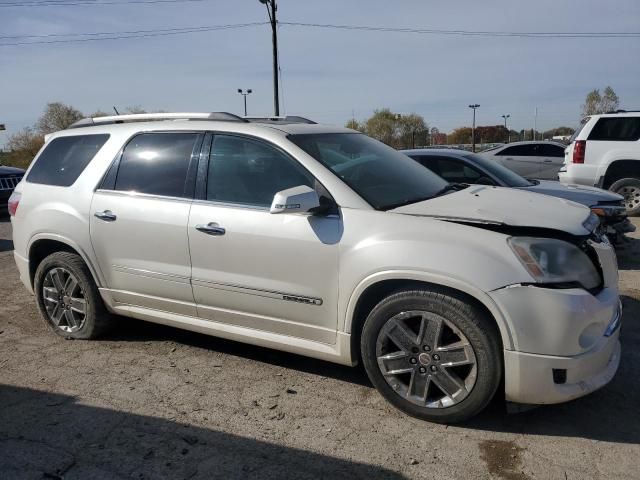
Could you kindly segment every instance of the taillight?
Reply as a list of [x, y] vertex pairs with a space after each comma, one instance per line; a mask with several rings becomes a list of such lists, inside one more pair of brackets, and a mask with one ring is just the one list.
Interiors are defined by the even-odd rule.
[[14, 191], [10, 197], [8, 201], [8, 208], [9, 214], [14, 217], [16, 213], [21, 199], [21, 193]]
[[572, 162], [575, 164], [583, 164], [585, 159], [586, 144], [586, 140], [577, 140], [574, 145]]

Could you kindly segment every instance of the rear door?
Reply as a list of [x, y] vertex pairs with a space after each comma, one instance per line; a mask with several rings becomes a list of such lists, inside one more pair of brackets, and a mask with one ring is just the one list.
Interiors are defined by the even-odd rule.
[[154, 132], [139, 134], [129, 141], [108, 172], [100, 187], [95, 193], [92, 201], [90, 227], [92, 244], [108, 286], [115, 301], [120, 303], [195, 316], [196, 312], [190, 281], [191, 266], [190, 262], [187, 225], [193, 196], [197, 158], [203, 135], [189, 132]]
[[192, 283], [199, 316], [208, 320], [331, 344], [335, 343], [337, 324], [338, 248], [343, 229], [342, 219], [338, 213], [322, 216], [312, 216], [297, 214], [271, 214], [269, 209], [276, 192], [299, 185], [306, 185], [318, 190], [322, 187], [296, 160], [278, 148], [262, 140], [239, 135], [215, 134], [212, 141], [205, 140], [196, 195], [189, 221], [189, 236], [192, 265]]
[[558, 180], [558, 173], [564, 162], [564, 147], [550, 143], [542, 144], [539, 147], [541, 158], [539, 178], [541, 179], [554, 180]]
[[523, 144], [521, 145], [515, 145], [506, 147], [495, 154], [495, 158], [506, 167], [526, 178], [538, 178], [541, 172], [539, 144]]

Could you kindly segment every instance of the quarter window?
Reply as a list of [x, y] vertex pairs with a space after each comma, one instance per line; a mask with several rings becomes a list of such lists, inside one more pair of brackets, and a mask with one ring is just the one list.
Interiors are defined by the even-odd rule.
[[598, 120], [588, 137], [588, 140], [605, 141], [636, 141], [640, 139], [640, 117], [603, 117]]
[[180, 197], [185, 196], [185, 185], [191, 157], [197, 137], [197, 133], [149, 133], [136, 136], [128, 143], [123, 152], [118, 169], [115, 184], [115, 190], [136, 192], [163, 196]]
[[540, 146], [540, 155], [546, 157], [564, 157], [564, 148], [556, 145], [550, 144], [544, 144]]
[[66, 187], [72, 185], [109, 138], [109, 134], [66, 136], [56, 138], [47, 145], [34, 164], [27, 178], [27, 182]]
[[271, 206], [275, 192], [302, 185], [314, 187], [314, 178], [296, 162], [282, 152], [267, 144], [238, 136], [222, 135], [215, 135], [209, 160], [206, 200], [264, 207]]

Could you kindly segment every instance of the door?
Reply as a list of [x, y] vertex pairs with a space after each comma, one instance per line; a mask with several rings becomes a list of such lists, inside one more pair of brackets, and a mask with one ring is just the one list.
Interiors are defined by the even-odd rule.
[[549, 180], [558, 180], [558, 173], [564, 162], [564, 147], [550, 143], [540, 144], [540, 149], [541, 161], [540, 165], [541, 169], [540, 174], [538, 178]]
[[300, 185], [307, 185], [317, 189], [323, 188], [297, 161], [279, 149], [265, 142], [234, 135], [214, 135], [211, 143], [205, 140], [199, 173], [197, 193], [189, 218], [189, 236], [192, 265], [192, 283], [199, 316], [205, 319], [331, 344], [335, 343], [337, 326], [338, 246], [343, 231], [342, 220], [337, 213], [320, 217], [296, 214], [270, 214], [269, 209], [275, 192]]
[[163, 133], [141, 133], [128, 142], [121, 156], [110, 169], [101, 186], [94, 194], [91, 209], [90, 231], [92, 244], [108, 286], [116, 302], [194, 316], [196, 312], [190, 281], [190, 262], [187, 227], [195, 181], [196, 158], [192, 158], [203, 136], [193, 133]]
[[507, 147], [495, 153], [496, 159], [506, 167], [522, 176], [526, 178], [538, 178], [541, 172], [539, 152], [539, 148], [538, 144], [521, 144]]

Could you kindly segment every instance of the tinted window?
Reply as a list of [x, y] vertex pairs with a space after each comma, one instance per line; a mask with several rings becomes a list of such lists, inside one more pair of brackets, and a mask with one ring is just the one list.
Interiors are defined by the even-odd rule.
[[289, 135], [289, 139], [330, 170], [371, 205], [376, 209], [385, 210], [428, 199], [443, 193], [447, 182], [405, 155], [365, 135], [356, 133], [328, 133], [324, 134], [311, 134]]
[[492, 175], [504, 184], [504, 186], [513, 187], [525, 187], [533, 185], [531, 182], [493, 160], [476, 154], [468, 153], [463, 154], [470, 162], [475, 164], [480, 168]]
[[470, 183], [468, 184], [480, 183], [492, 185], [496, 183], [478, 170], [468, 165], [463, 161], [455, 158], [445, 157], [439, 157], [437, 160], [438, 168], [438, 172], [440, 176], [449, 182], [454, 183]]
[[589, 135], [588, 140], [619, 141], [637, 141], [640, 137], [640, 117], [603, 117], [599, 119]]
[[547, 157], [564, 157], [564, 148], [553, 144], [542, 144], [540, 147], [540, 155]]
[[538, 150], [538, 145], [533, 144], [533, 145], [526, 144], [524, 145], [517, 145], [505, 148], [505, 149], [495, 154], [497, 155], [504, 156], [534, 156], [539, 155]]
[[136, 136], [127, 144], [122, 155], [117, 173], [115, 185], [116, 190], [176, 197], [184, 196], [187, 173], [197, 134], [193, 133], [149, 133]]
[[210, 155], [207, 185], [207, 200], [267, 207], [271, 205], [274, 195], [279, 191], [301, 185], [314, 187], [314, 178], [304, 170], [302, 166], [277, 149], [265, 143], [237, 136], [215, 135]]
[[59, 137], [51, 141], [45, 148], [32, 168], [27, 178], [28, 182], [59, 186], [69, 186], [73, 184], [92, 159], [109, 138], [107, 134], [87, 135]]

